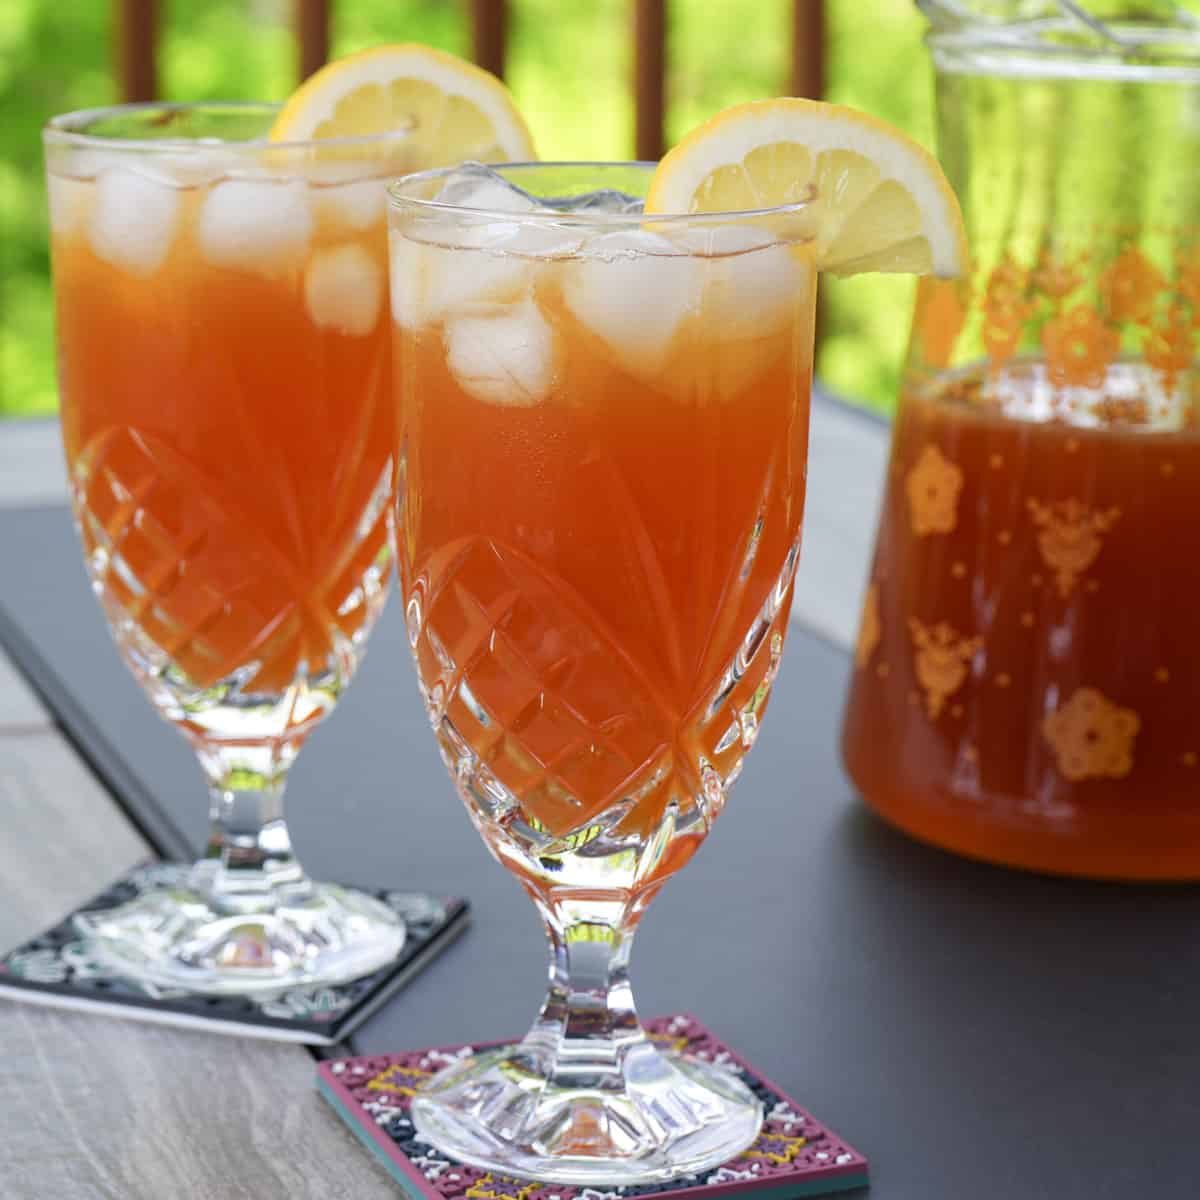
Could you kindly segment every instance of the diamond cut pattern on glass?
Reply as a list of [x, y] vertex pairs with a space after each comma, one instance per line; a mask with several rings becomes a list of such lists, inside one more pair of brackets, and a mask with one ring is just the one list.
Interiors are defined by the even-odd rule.
[[[429, 710], [449, 765], [467, 801], [484, 820], [501, 821], [519, 810], [529, 831], [575, 849], [606, 835], [635, 837], [643, 854], [662, 853], [651, 835], [669, 820], [674, 832], [706, 833], [753, 742], [781, 657], [795, 556], [794, 548], [731, 661], [690, 713], [672, 714], [635, 666], [582, 613], [573, 621], [563, 616], [582, 602], [519, 553], [481, 537], [463, 547], [422, 612], [415, 652]], [[576, 673], [588, 679], [587, 689], [570, 688]]]
[[[476, 755], [509, 790], [521, 796], [527, 812], [552, 834], [563, 834], [604, 811], [643, 764], [661, 750], [670, 734], [652, 708], [637, 699], [642, 686], [636, 674], [583, 619], [567, 624], [561, 594], [542, 606], [538, 595], [563, 589], [520, 556], [481, 538], [466, 548], [440, 592], [431, 598], [418, 649], [418, 661], [428, 694], [444, 697], [444, 718], [464, 732]], [[590, 687], [570, 702], [565, 695], [575, 671], [587, 671]]]
[[224, 487], [195, 470], [175, 449], [151, 435], [129, 428], [114, 428], [92, 441], [75, 463], [72, 496], [91, 576], [124, 656], [169, 716], [181, 705], [191, 713], [240, 693], [281, 694], [312, 676], [327, 674], [346, 682], [356, 663], [355, 641], [362, 638], [382, 605], [387, 580], [390, 472], [385, 470], [347, 534], [328, 533], [309, 561], [259, 531]]

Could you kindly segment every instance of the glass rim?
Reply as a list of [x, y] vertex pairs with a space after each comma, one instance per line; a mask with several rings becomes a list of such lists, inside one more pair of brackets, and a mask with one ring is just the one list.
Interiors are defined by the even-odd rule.
[[[540, 211], [513, 211], [461, 205], [404, 194], [405, 189], [454, 174], [464, 163], [410, 173], [393, 180], [387, 187], [389, 210], [408, 211], [512, 223], [538, 223], [575, 226], [616, 228], [688, 223], [702, 225], [731, 220], [756, 220], [802, 213], [815, 201], [815, 192], [803, 200], [777, 206], [744, 210], [726, 210], [708, 213], [617, 213], [591, 210], [579, 212], [564, 210]], [[522, 161], [484, 164], [498, 171], [528, 171], [536, 169], [638, 169], [651, 173], [659, 164], [644, 160], [556, 160], [552, 161]]]
[[[1081, 32], [1079, 25], [1063, 16], [1024, 21], [997, 21], [928, 30], [924, 38], [938, 70], [951, 73], [1123, 83], [1128, 82], [1200, 83], [1200, 27], [1110, 21], [1105, 24], [1113, 39], [1083, 46], [1055, 40], [1056, 34]], [[1162, 51], [1161, 58], [1147, 57], [1158, 50]]]
[[145, 138], [110, 136], [88, 133], [84, 127], [106, 118], [140, 112], [212, 112], [276, 114], [284, 107], [280, 102], [216, 100], [181, 102], [155, 101], [135, 102], [73, 110], [50, 117], [41, 128], [44, 142], [84, 149], [119, 151], [166, 151], [177, 153], [192, 150], [219, 150], [232, 153], [257, 154], [266, 146], [274, 152], [310, 152], [316, 148], [329, 149], [402, 143], [412, 134], [414, 124], [386, 132], [346, 137], [299, 139], [274, 142], [267, 137], [230, 139], [181, 137]]

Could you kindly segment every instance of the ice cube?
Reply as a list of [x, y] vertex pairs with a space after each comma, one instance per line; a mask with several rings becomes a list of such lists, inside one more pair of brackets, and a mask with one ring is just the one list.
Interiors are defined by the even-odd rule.
[[426, 311], [429, 316], [441, 316], [481, 303], [510, 303], [529, 293], [535, 281], [539, 262], [570, 257], [584, 244], [581, 234], [575, 230], [535, 221], [518, 221], [508, 222], [495, 221], [459, 236], [461, 246], [449, 249], [430, 249], [427, 255]]
[[178, 187], [197, 187], [214, 183], [238, 167], [239, 161], [237, 154], [218, 143], [210, 147], [192, 147], [185, 150], [163, 150], [141, 157], [134, 168], [147, 176]]
[[[482, 303], [505, 303], [515, 301], [528, 292], [532, 279], [532, 265], [527, 259], [504, 252], [502, 240], [495, 248], [425, 247], [423, 257], [425, 293], [425, 314], [428, 319], [436, 319]], [[488, 236], [483, 230], [476, 235], [481, 242]], [[492, 229], [492, 237], [500, 238], [500, 231]]]
[[584, 236], [577, 228], [538, 220], [515, 220], [511, 222], [495, 222], [477, 241], [478, 248], [487, 253], [513, 255], [539, 260], [574, 256], [583, 246]]
[[121, 165], [122, 155], [109, 151], [90, 149], [73, 149], [54, 155], [54, 173], [82, 180], [93, 180], [104, 171]]
[[49, 222], [52, 232], [59, 235], [65, 235], [76, 229], [86, 215], [92, 192], [92, 183], [50, 173], [47, 177], [47, 195]]
[[644, 202], [641, 198], [612, 189], [599, 189], [594, 191], [566, 197], [548, 198], [542, 200], [541, 204], [548, 208], [564, 212], [594, 214], [598, 212], [622, 215], [642, 213]]
[[584, 244], [579, 258], [565, 267], [563, 296], [574, 316], [607, 343], [628, 368], [643, 375], [658, 372], [667, 360], [673, 339], [682, 321], [698, 304], [703, 277], [700, 262], [658, 234], [640, 229], [622, 229], [594, 237]]
[[548, 396], [554, 377], [554, 332], [533, 299], [527, 298], [514, 305], [484, 307], [469, 315], [459, 315], [447, 322], [444, 333], [448, 365], [461, 387], [472, 396], [487, 403], [512, 406], [533, 406]]
[[88, 238], [94, 252], [101, 259], [140, 275], [151, 275], [166, 258], [179, 217], [180, 195], [176, 188], [124, 167], [114, 167], [100, 172], [95, 181], [95, 197], [88, 228]]
[[392, 319], [403, 328], [417, 329], [425, 320], [425, 246], [394, 231], [390, 236], [390, 264], [389, 271]]
[[340, 230], [361, 232], [383, 222], [387, 203], [386, 181], [381, 179], [369, 179], [320, 187], [312, 189], [318, 221], [333, 225]]
[[770, 231], [748, 225], [723, 225], [690, 230], [686, 237], [693, 249], [707, 256], [702, 307], [704, 319], [719, 338], [733, 340], [761, 337], [774, 333], [793, 318], [811, 286], [812, 271], [791, 246], [781, 243]]
[[310, 317], [317, 326], [332, 329], [351, 336], [365, 336], [374, 328], [380, 310], [383, 292], [382, 271], [366, 249], [357, 244], [349, 243], [313, 253], [306, 270], [304, 284], [305, 299]]
[[272, 276], [300, 266], [312, 233], [313, 222], [307, 185], [301, 181], [273, 182], [238, 179], [220, 183], [205, 197], [199, 220], [198, 236], [202, 252], [213, 265], [244, 269], [255, 273]]
[[446, 180], [435, 196], [435, 202], [461, 207], [496, 212], [520, 212], [531, 211], [538, 207], [538, 203], [520, 188], [512, 184], [499, 173], [482, 163], [467, 162], [447, 174]]
[[[394, 232], [391, 241], [391, 289], [393, 318], [402, 326], [410, 328], [472, 310], [482, 304], [515, 303], [531, 291], [539, 260], [568, 257], [579, 249], [583, 239], [573, 231], [535, 223], [491, 221], [465, 229], [446, 230], [444, 235], [458, 243], [450, 246], [418, 241]], [[432, 240], [442, 236], [441, 231], [425, 231]]]

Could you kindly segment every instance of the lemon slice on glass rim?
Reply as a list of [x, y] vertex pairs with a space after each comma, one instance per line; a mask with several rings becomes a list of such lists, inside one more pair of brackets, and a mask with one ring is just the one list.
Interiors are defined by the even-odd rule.
[[[453, 55], [418, 43], [378, 46], [328, 63], [300, 86], [280, 110], [269, 134], [272, 142], [357, 138], [412, 128], [404, 140], [407, 169], [416, 170], [470, 159], [480, 161], [527, 161], [536, 157], [530, 133], [508, 90], [494, 75]], [[373, 154], [377, 149], [341, 145], [338, 155]]]
[[804, 202], [803, 226], [812, 235], [817, 269], [842, 276], [871, 272], [905, 273], [954, 277], [967, 273], [967, 240], [958, 201], [935, 158], [906, 135], [881, 120], [847, 107], [791, 97], [750, 102], [725, 110], [691, 132], [662, 159], [652, 179], [645, 206], [646, 213], [729, 213]]

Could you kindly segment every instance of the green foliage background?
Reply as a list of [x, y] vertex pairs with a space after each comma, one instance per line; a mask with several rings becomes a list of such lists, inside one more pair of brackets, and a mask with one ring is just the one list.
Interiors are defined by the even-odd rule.
[[[57, 112], [114, 102], [109, 0], [0, 0], [0, 416], [48, 413], [56, 409], [52, 308], [39, 131], [43, 120]], [[632, 153], [630, 6], [626, 0], [511, 0], [508, 79], [544, 158], [628, 158]], [[785, 0], [672, 0], [669, 6], [669, 140], [729, 104], [786, 91], [792, 5]], [[296, 48], [290, 32], [291, 0], [164, 0], [165, 30], [160, 59], [160, 87], [168, 100], [284, 98], [294, 82]], [[868, 109], [930, 144], [932, 123], [931, 79], [920, 40], [923, 23], [911, 0], [827, 0], [828, 98]], [[910, 315], [912, 281], [866, 278], [824, 282], [823, 344], [817, 372], [836, 391], [886, 411], [891, 408]], [[381, 41], [418, 40], [464, 55], [469, 51], [466, 6], [455, 0], [339, 0], [334, 7], [333, 54], [340, 55]]]

